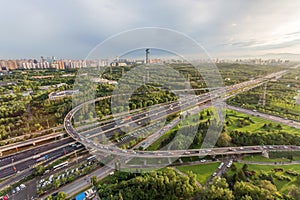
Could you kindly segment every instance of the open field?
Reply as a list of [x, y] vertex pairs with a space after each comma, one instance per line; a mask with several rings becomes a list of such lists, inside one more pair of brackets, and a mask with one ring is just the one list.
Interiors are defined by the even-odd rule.
[[[280, 131], [292, 135], [296, 135], [300, 136], [299, 130], [293, 127], [288, 126], [281, 124], [255, 116], [244, 114], [236, 111], [230, 110], [226, 110], [226, 122], [224, 125], [228, 133], [232, 132], [237, 131], [243, 132], [246, 137], [248, 137], [248, 132], [250, 138], [252, 133], [263, 132], [267, 134], [271, 133], [276, 135]], [[205, 124], [208, 120], [214, 116], [208, 113], [212, 113], [211, 109], [207, 108], [197, 114], [189, 116], [181, 123], [172, 129], [168, 131], [151, 145], [146, 149], [151, 151], [159, 149], [164, 142], [164, 146], [167, 140], [171, 140], [176, 134], [179, 128], [191, 126], [197, 126], [202, 123]], [[193, 144], [193, 148], [200, 148], [202, 144]]]
[[[252, 116], [234, 111], [230, 110], [227, 110], [227, 116], [226, 121], [228, 121], [233, 122], [226, 128], [230, 131], [234, 130], [241, 131], [248, 131], [250, 132], [261, 131], [263, 126], [266, 124], [272, 124], [272, 127], [269, 128], [269, 130], [276, 130], [276, 128], [279, 124], [275, 122], [261, 118], [256, 116]], [[299, 130], [295, 128], [288, 126], [280, 124], [281, 127], [280, 131], [286, 131], [284, 132], [299, 134]], [[241, 122], [244, 121], [244, 123]]]
[[268, 162], [272, 163], [279, 162], [289, 162], [290, 160], [286, 158], [268, 158], [264, 157], [261, 155], [253, 155], [249, 156], [243, 158], [244, 161], [257, 162]]
[[189, 171], [193, 172], [196, 176], [197, 181], [203, 185], [214, 172], [216, 170], [220, 163], [218, 161], [217, 163], [201, 164], [197, 165], [183, 166], [176, 167], [176, 168], [184, 173], [186, 173]]

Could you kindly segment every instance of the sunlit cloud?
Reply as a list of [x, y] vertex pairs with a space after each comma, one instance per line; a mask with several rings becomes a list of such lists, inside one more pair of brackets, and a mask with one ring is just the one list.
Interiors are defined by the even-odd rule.
[[0, 36], [0, 55], [4, 58], [37, 57], [41, 55], [71, 58], [84, 58], [92, 48], [110, 36], [129, 29], [144, 27], [158, 27], [169, 28], [187, 34], [202, 44], [213, 57], [222, 56], [223, 54], [235, 56], [250, 54], [277, 52], [300, 53], [299, 43], [300, 35], [299, 11], [300, 1], [296, 0], [283, 1], [279, 0], [270, 1], [218, 0], [214, 1], [198, 0], [183, 1], [177, 0], [168, 0], [162, 1], [154, 0], [149, 3], [137, 0], [126, 1], [118, 0], [89, 0], [85, 1], [77, 0], [60, 1], [56, 0], [39, 2], [35, 0], [29, 0], [25, 1], [19, 0], [12, 1], [8, 0], [2, 0], [0, 10], [0, 25], [1, 29]]

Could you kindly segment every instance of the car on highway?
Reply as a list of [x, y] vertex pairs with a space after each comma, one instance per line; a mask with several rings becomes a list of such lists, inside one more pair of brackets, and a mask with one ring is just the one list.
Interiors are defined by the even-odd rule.
[[226, 167], [228, 168], [231, 167], [231, 166], [233, 162], [234, 161], [230, 160]]
[[217, 175], [217, 172], [214, 172], [212, 175], [213, 177]]
[[236, 152], [237, 150], [234, 148], [228, 148], [228, 151], [232, 151]]
[[221, 169], [223, 167], [224, 163], [223, 161], [218, 167], [218, 169]]

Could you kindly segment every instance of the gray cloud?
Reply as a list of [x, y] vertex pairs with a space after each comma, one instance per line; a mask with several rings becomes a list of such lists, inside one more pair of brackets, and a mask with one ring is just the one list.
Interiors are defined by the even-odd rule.
[[[230, 1], [220, 0], [210, 1], [202, 0], [198, 1], [194, 0], [187, 1], [173, 0], [160, 1], [156, 0], [150, 2], [137, 0], [124, 1], [120, 0], [88, 0], [84, 1], [76, 0], [69, 0], [61, 1], [57, 0], [47, 1], [29, 0], [25, 1], [19, 0], [2, 0], [0, 10], [0, 37], [0, 57], [8, 58], [38, 57], [42, 55], [49, 56], [53, 55], [63, 58], [84, 58], [93, 47], [108, 37], [122, 31], [134, 28], [151, 26], [169, 28], [185, 33], [199, 41], [214, 56], [218, 56], [225, 52], [237, 52], [241, 53], [258, 50], [265, 50], [268, 54], [272, 48], [277, 49], [284, 48], [285, 51], [289, 51], [288, 47], [293, 46], [290, 51], [295, 51], [295, 42], [298, 47], [300, 29], [297, 22], [300, 17], [298, 10], [300, 4], [297, 0], [283, 1], [252, 1], [234, 0]], [[300, 53], [300, 49], [296, 49], [296, 53]]]

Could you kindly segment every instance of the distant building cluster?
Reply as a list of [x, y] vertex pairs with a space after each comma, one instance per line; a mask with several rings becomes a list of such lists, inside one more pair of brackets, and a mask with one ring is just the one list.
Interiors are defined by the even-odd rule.
[[[122, 67], [135, 64], [146, 64], [146, 60], [140, 59], [134, 60], [136, 59], [121, 59], [118, 57], [112, 61], [108, 59], [94, 60], [75, 60], [57, 59], [53, 56], [51, 57], [45, 57], [47, 58], [42, 57], [38, 60], [34, 59], [29, 59], [7, 60], [0, 60], [0, 71], [9, 71], [17, 69], [47, 69], [51, 68], [56, 69], [75, 69], [84, 68], [88, 66], [94, 67], [103, 66], [117, 66]], [[289, 60], [275, 59], [264, 59], [259, 58], [255, 59], [229, 59], [197, 60], [199, 62], [210, 62], [212, 61], [216, 63], [230, 63], [251, 64], [267, 65], [270, 64], [286, 64], [290, 62]], [[179, 64], [189, 62], [185, 60], [171, 59], [167, 59], [163, 60], [158, 58], [154, 58], [152, 59], [148, 59], [148, 63], [150, 64], [175, 63]]]
[[0, 71], [5, 70], [14, 70], [18, 68], [18, 65], [16, 60], [0, 60]]
[[[71, 60], [59, 59], [59, 60], [54, 57], [46, 57], [48, 58], [41, 57], [39, 60], [35, 59], [28, 59], [6, 60], [0, 60], [0, 71], [9, 71], [17, 69], [51, 69], [49, 68], [56, 69], [75, 69], [84, 68], [88, 66], [94, 67], [103, 66], [121, 66], [119, 67], [135, 64], [145, 64], [145, 60], [120, 59], [116, 58], [116, 59], [112, 61], [108, 59], [94, 60]], [[161, 63], [164, 62], [160, 59], [149, 59], [150, 63]]]
[[275, 59], [266, 59], [257, 58], [253, 59], [233, 59], [235, 60], [229, 59], [215, 59], [214, 62], [217, 63], [231, 63], [248, 64], [267, 65], [272, 64], [286, 64], [290, 62], [289, 60]]
[[32, 59], [27, 59], [7, 60], [0, 60], [0, 71], [8, 71], [18, 69], [47, 69], [51, 68], [56, 69], [74, 69], [83, 68], [87, 66], [87, 62], [83, 60], [58, 60], [54, 57], [48, 58], [41, 57], [41, 59], [40, 60]]

